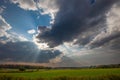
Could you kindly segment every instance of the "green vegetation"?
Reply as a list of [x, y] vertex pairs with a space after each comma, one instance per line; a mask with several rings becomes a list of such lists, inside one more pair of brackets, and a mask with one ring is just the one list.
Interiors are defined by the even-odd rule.
[[34, 70], [30, 70], [22, 71], [22, 72], [18, 70], [12, 70], [12, 69], [7, 72], [2, 72], [2, 70], [0, 70], [0, 80], [120, 80], [120, 68], [113, 68], [109, 69], [46, 69]]
[[74, 77], [62, 76], [51, 78], [40, 78], [32, 79], [23, 77], [19, 77], [7, 76], [0, 76], [0, 80], [120, 80], [120, 76], [116, 75], [106, 75], [102, 76], [97, 76], [91, 77], [87, 76], [83, 77]]

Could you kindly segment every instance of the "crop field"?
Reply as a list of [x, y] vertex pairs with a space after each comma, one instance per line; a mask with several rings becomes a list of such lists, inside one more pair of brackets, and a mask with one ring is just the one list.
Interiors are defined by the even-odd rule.
[[21, 71], [23, 72], [16, 70], [18, 69], [14, 70], [0, 70], [0, 80], [120, 80], [120, 68], [113, 68], [111, 69], [45, 69], [35, 70], [31, 70]]

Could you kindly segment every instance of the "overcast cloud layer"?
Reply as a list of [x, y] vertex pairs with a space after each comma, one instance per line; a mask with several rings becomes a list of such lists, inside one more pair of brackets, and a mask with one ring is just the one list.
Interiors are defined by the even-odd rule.
[[62, 54], [59, 50], [39, 50], [35, 44], [31, 42], [27, 42], [29, 41], [25, 42], [9, 42], [6, 44], [0, 44], [0, 59], [1, 63], [3, 61], [9, 62], [10, 61], [14, 62], [12, 61], [21, 62], [28, 62], [43, 63], [49, 63], [49, 60], [54, 58], [59, 55]]

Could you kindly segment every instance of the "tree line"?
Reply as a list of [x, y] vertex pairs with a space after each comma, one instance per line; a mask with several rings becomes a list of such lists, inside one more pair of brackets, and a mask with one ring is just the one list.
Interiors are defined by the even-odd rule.
[[37, 66], [33, 65], [35, 66], [29, 65], [23, 65], [19, 64], [21, 65], [17, 64], [0, 64], [0, 69], [8, 68], [9, 69], [75, 69], [88, 68], [120, 68], [120, 64], [116, 64], [102, 65], [90, 66], [76, 67], [51, 67], [41, 66]]

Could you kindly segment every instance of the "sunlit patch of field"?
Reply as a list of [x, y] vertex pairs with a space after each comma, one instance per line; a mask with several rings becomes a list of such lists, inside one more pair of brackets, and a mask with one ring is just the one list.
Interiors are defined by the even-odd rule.
[[16, 70], [10, 70], [7, 72], [2, 72], [3, 70], [0, 71], [0, 80], [120, 80], [120, 68], [114, 68], [112, 69], [49, 69], [51, 70], [47, 69], [34, 70], [30, 70], [24, 71], [23, 72]]

